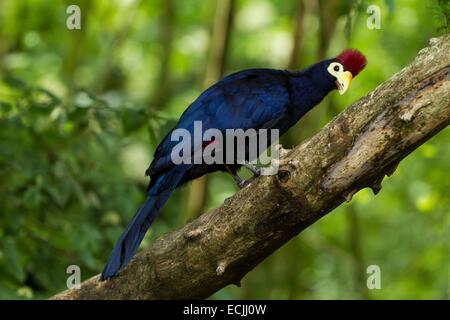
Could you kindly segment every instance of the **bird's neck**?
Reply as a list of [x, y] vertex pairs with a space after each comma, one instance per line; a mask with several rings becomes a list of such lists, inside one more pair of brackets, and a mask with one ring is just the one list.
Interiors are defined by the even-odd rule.
[[336, 88], [334, 82], [329, 80], [328, 76], [319, 70], [320, 65], [314, 65], [307, 69], [294, 73], [290, 79], [291, 87], [291, 104], [298, 117], [302, 116], [322, 101], [327, 95], [331, 91]]

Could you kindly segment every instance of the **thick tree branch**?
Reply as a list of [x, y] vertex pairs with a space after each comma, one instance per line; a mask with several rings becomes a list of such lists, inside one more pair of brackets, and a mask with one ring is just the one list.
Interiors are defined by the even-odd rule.
[[278, 175], [262, 177], [229, 199], [225, 200], [224, 204], [177, 230], [164, 235], [149, 248], [141, 252], [118, 277], [106, 282], [99, 282], [97, 276], [85, 281], [78, 290], [69, 290], [52, 297], [58, 299], [170, 299], [205, 298], [229, 284], [239, 284], [242, 277], [283, 244], [346, 200], [350, 201], [353, 194], [362, 188], [371, 187], [376, 194], [381, 188], [381, 182], [386, 174], [392, 174], [398, 163], [416, 148], [450, 123], [450, 35], [430, 40], [430, 46], [420, 51], [413, 63], [348, 108], [312, 138], [290, 152], [283, 160]]

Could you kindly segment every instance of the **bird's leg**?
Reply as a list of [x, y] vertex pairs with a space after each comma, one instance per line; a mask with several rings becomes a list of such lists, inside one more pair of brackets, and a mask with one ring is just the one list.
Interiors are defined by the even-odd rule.
[[236, 170], [232, 169], [226, 165], [224, 165], [224, 166], [227, 171], [233, 178], [239, 187], [239, 188], [243, 188], [253, 181], [254, 180], [261, 175], [261, 171], [257, 166], [246, 161], [245, 161], [241, 164], [248, 169], [253, 173], [253, 177], [250, 178], [245, 180], [240, 177], [237, 173]]
[[244, 167], [251, 171], [254, 175], [254, 177], [252, 179], [261, 175], [261, 169], [256, 166], [256, 165], [249, 162], [245, 160], [244, 160], [242, 164]]
[[228, 173], [232, 176], [239, 188], [242, 188], [247, 184], [245, 180], [240, 177], [239, 176], [235, 170], [233, 170], [226, 165], [224, 166]]
[[253, 175], [251, 178], [244, 180], [241, 182], [242, 186], [241, 188], [244, 187], [252, 182], [258, 177], [261, 175], [261, 169], [256, 166], [256, 165], [244, 160], [242, 163], [242, 165], [253, 173]]

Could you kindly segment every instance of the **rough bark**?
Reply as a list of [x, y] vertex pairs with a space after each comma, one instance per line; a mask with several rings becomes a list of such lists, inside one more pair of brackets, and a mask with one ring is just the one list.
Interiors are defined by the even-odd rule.
[[205, 298], [228, 284], [239, 284], [240, 279], [283, 244], [346, 200], [350, 201], [353, 194], [362, 188], [371, 187], [376, 194], [380, 189], [384, 176], [392, 174], [399, 162], [420, 145], [450, 124], [450, 34], [439, 38], [431, 39], [430, 46], [420, 51], [413, 63], [396, 74], [366, 96], [350, 106], [317, 134], [287, 154], [277, 175], [261, 177], [216, 208], [178, 230], [167, 233], [155, 242], [150, 248], [143, 250], [119, 276], [109, 281], [99, 283], [97, 275], [81, 284], [81, 289], [64, 291], [52, 298], [57, 299], [174, 299]]

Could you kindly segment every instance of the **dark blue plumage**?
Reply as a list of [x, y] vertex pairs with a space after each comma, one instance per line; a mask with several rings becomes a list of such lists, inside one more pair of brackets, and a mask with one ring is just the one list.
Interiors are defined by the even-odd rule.
[[[241, 71], [228, 76], [203, 92], [185, 111], [174, 128], [184, 128], [193, 134], [194, 126], [194, 121], [202, 121], [203, 130], [214, 128], [223, 131], [227, 129], [278, 129], [282, 135], [307, 112], [321, 101], [331, 90], [336, 89], [336, 78], [327, 71], [330, 64], [339, 60], [331, 59], [316, 64], [302, 71], [295, 72], [267, 69], [253, 69]], [[105, 279], [115, 276], [120, 269], [127, 265], [135, 253], [146, 232], [175, 188], [183, 183], [191, 180], [210, 172], [227, 169], [222, 165], [191, 164], [176, 165], [171, 162], [171, 149], [179, 142], [170, 140], [171, 131], [162, 141], [156, 149], [153, 160], [146, 173], [151, 179], [148, 189], [146, 199], [132, 219], [117, 242], [100, 278]], [[235, 172], [239, 166], [235, 165], [231, 171]]]

